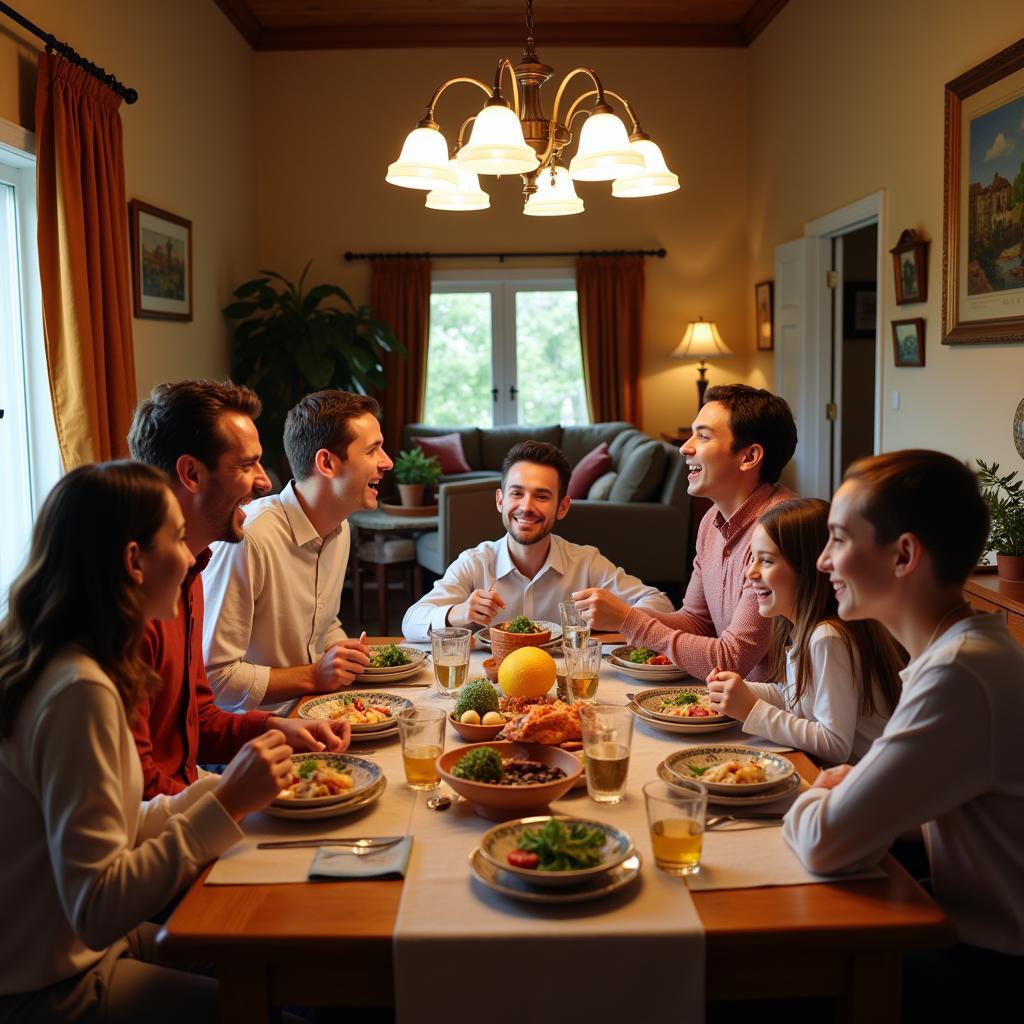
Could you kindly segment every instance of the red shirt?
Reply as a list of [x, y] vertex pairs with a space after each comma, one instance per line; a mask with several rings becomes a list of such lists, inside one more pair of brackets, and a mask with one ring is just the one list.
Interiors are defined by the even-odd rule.
[[201, 573], [211, 557], [209, 548], [198, 555], [183, 584], [179, 612], [174, 620], [152, 620], [147, 626], [141, 646], [141, 658], [159, 673], [163, 685], [140, 705], [131, 725], [142, 765], [145, 798], [180, 792], [197, 779], [197, 763], [227, 763], [244, 743], [265, 731], [270, 713], [254, 711], [239, 716], [217, 708], [206, 674], [202, 651], [204, 600]]

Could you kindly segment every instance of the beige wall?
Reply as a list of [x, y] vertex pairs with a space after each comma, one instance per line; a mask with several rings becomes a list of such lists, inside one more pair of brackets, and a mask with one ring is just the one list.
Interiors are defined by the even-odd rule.
[[[193, 375], [223, 375], [228, 371], [228, 331], [220, 311], [231, 290], [253, 268], [255, 248], [255, 163], [257, 146], [252, 99], [254, 54], [211, 0], [175, 0], [170, 4], [147, 0], [31, 0], [17, 4], [26, 16], [140, 92], [138, 104], [122, 107], [128, 197], [141, 199], [193, 221], [194, 318], [191, 323], [134, 320], [134, 336], [138, 389], [143, 395], [158, 381]], [[38, 41], [0, 17], [0, 117], [32, 129]]]
[[[749, 51], [752, 183], [750, 201], [751, 281], [772, 276], [774, 246], [802, 235], [804, 223], [879, 190], [886, 190], [889, 236], [881, 240], [886, 251], [894, 245], [902, 228], [913, 227], [931, 239], [927, 304], [896, 307], [890, 262], [886, 263], [879, 298], [883, 305], [883, 449], [933, 446], [965, 459], [977, 456], [1019, 466], [1011, 435], [1012, 414], [1024, 393], [1024, 350], [1019, 346], [953, 347], [940, 345], [943, 187], [944, 84], [1024, 36], [1024, 5], [993, 0], [858, 0], [791, 0]], [[889, 322], [912, 315], [926, 318], [926, 367], [894, 368]], [[755, 357], [755, 379], [773, 380], [771, 356]], [[900, 410], [891, 410], [892, 390], [900, 391]]]

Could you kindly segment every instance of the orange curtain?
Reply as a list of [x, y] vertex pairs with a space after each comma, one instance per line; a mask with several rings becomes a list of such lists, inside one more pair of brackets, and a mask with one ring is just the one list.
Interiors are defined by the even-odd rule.
[[38, 240], [47, 361], [58, 438], [65, 468], [127, 454], [126, 438], [136, 394], [132, 333], [127, 211], [119, 107], [122, 101], [106, 85], [57, 55], [41, 53], [39, 61], [36, 107]]
[[576, 274], [585, 381], [592, 422], [619, 420], [640, 424], [641, 404], [639, 383], [643, 329], [644, 279], [643, 257], [618, 257], [584, 256], [577, 259]]
[[383, 405], [383, 433], [386, 451], [393, 457], [399, 451], [404, 424], [411, 422], [419, 422], [423, 412], [429, 320], [431, 265], [429, 261], [421, 259], [374, 260], [372, 264], [371, 307], [373, 316], [389, 326], [397, 338], [407, 349], [407, 357], [392, 352], [383, 356], [387, 387], [380, 397]]

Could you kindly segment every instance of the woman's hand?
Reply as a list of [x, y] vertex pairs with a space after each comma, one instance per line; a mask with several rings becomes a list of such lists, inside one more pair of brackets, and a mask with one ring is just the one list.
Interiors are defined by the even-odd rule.
[[713, 707], [721, 714], [727, 715], [743, 722], [755, 706], [757, 698], [742, 678], [736, 673], [715, 668], [707, 678], [709, 696]]
[[598, 588], [588, 588], [571, 594], [576, 609], [584, 620], [595, 630], [616, 632], [620, 630], [623, 623], [630, 610], [630, 606], [606, 589]]
[[851, 764], [845, 764], [822, 770], [811, 784], [812, 788], [820, 788], [831, 789], [837, 787], [846, 777], [853, 768]]
[[343, 720], [331, 721], [324, 719], [313, 721], [298, 719], [287, 719], [272, 715], [268, 720], [266, 728], [279, 730], [284, 736], [286, 742], [297, 752], [322, 752], [339, 753], [348, 748], [351, 737], [351, 727], [349, 722]]
[[290, 758], [293, 749], [286, 744], [284, 735], [279, 729], [271, 729], [243, 745], [229, 764], [213, 792], [229, 814], [238, 822], [246, 815], [268, 805], [286, 785], [291, 775], [292, 765]]

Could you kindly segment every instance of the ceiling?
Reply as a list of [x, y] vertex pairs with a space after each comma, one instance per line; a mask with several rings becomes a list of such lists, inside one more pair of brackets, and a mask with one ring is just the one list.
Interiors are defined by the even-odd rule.
[[[214, 0], [248, 42], [257, 50], [479, 46], [510, 45], [526, 39], [524, 0]], [[746, 47], [785, 5], [788, 0], [535, 0], [534, 23], [538, 50], [550, 45], [687, 46]]]

